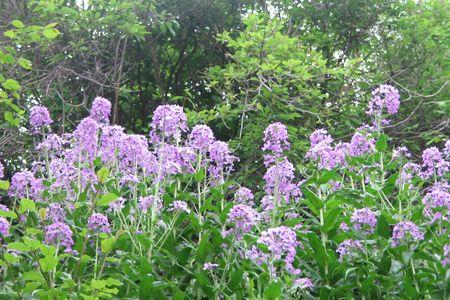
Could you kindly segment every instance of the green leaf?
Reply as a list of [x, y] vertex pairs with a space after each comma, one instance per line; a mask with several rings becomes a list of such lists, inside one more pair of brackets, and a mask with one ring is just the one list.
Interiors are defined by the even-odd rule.
[[22, 274], [22, 278], [26, 281], [30, 281], [45, 282], [45, 280], [41, 273], [37, 271], [30, 271]]
[[7, 79], [6, 81], [2, 83], [2, 86], [6, 89], [12, 91], [18, 91], [21, 87], [19, 83], [16, 80], [12, 79]]
[[376, 233], [380, 236], [384, 238], [389, 239], [391, 235], [390, 231], [390, 227], [388, 222], [384, 214], [381, 214], [378, 219], [377, 224]]
[[0, 210], [0, 217], [5, 217], [15, 219], [17, 218], [17, 214], [12, 211], [6, 211]]
[[102, 167], [97, 173], [97, 177], [100, 183], [105, 183], [109, 176], [109, 172], [108, 168], [104, 167]]
[[308, 188], [305, 187], [301, 190], [303, 190], [303, 193], [307, 199], [312, 204], [314, 208], [319, 209], [323, 208], [323, 203], [321, 199], [314, 193]]
[[21, 29], [25, 27], [25, 25], [19, 20], [13, 20], [11, 23], [13, 26], [19, 29]]
[[314, 255], [317, 263], [321, 266], [325, 266], [327, 259], [325, 251], [320, 240], [315, 233], [309, 233], [307, 236], [311, 246], [314, 251]]
[[27, 252], [31, 250], [30, 247], [29, 247], [23, 243], [19, 242], [11, 242], [13, 243], [9, 243], [7, 247], [11, 250], [14, 250], [22, 252]]
[[387, 141], [388, 139], [386, 135], [385, 134], [381, 134], [375, 146], [377, 151], [385, 151], [387, 148]]
[[341, 212], [341, 210], [340, 208], [336, 208], [330, 211], [329, 211], [325, 217], [324, 224], [321, 229], [321, 231], [326, 233], [333, 229], [335, 225], [339, 222], [339, 216]]
[[19, 65], [23, 68], [27, 70], [31, 70], [32, 68], [31, 63], [32, 62], [27, 59], [23, 58], [19, 58], [18, 61]]
[[112, 249], [116, 241], [117, 240], [113, 237], [106, 239], [101, 241], [101, 249], [104, 254], [109, 253]]
[[10, 186], [10, 185], [9, 181], [4, 180], [0, 180], [0, 190], [8, 190]]
[[49, 272], [56, 268], [56, 267], [58, 263], [58, 259], [53, 256], [49, 255], [48, 255], [44, 258], [39, 260], [41, 267], [44, 272]]
[[60, 33], [57, 29], [53, 28], [45, 28], [42, 33], [44, 37], [46, 37], [48, 39], [53, 39], [57, 37]]
[[281, 283], [279, 282], [271, 282], [268, 287], [264, 290], [264, 298], [267, 299], [277, 299], [282, 296], [281, 295], [282, 290], [281, 287]]
[[9, 30], [4, 32], [4, 36], [10, 38], [14, 38], [16, 35], [15, 31], [13, 30]]
[[204, 169], [200, 169], [199, 171], [194, 174], [194, 177], [197, 182], [198, 182], [204, 179], [206, 175], [205, 171]]
[[99, 201], [97, 201], [96, 205], [99, 206], [108, 206], [109, 204], [117, 199], [118, 199], [118, 197], [117, 195], [113, 193], [109, 193], [102, 196]]
[[35, 210], [35, 205], [34, 201], [33, 201], [29, 199], [23, 198], [20, 202], [19, 211], [20, 213], [24, 213], [25, 211], [29, 211], [34, 212]]

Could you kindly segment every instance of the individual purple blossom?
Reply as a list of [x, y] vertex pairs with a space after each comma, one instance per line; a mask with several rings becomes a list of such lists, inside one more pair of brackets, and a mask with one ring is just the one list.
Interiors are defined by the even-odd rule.
[[0, 211], [7, 212], [9, 212], [10, 211], [8, 207], [2, 204], [0, 204]]
[[125, 206], [125, 199], [122, 197], [120, 197], [110, 203], [108, 211], [111, 211], [117, 213], [121, 211]]
[[52, 221], [52, 223], [64, 222], [66, 215], [64, 209], [60, 204], [56, 203], [51, 203], [48, 208], [46, 218]]
[[251, 190], [245, 187], [240, 187], [236, 192], [234, 197], [237, 203], [250, 205], [251, 207], [253, 204], [253, 202], [254, 196]]
[[319, 144], [324, 144], [331, 145], [331, 144], [333, 141], [332, 137], [329, 135], [326, 129], [316, 129], [310, 136], [311, 148], [312, 148]]
[[19, 198], [30, 198], [36, 200], [40, 200], [40, 193], [43, 191], [44, 187], [42, 183], [42, 179], [37, 179], [32, 172], [28, 171], [23, 171], [14, 174], [11, 180], [11, 183], [9, 191], [9, 196]]
[[424, 196], [422, 201], [425, 207], [423, 211], [424, 216], [431, 220], [431, 224], [441, 219], [448, 222], [448, 217], [450, 213], [450, 194], [447, 186], [438, 184], [433, 186], [429, 192]]
[[262, 148], [263, 151], [270, 151], [270, 154], [265, 155], [265, 165], [267, 166], [272, 163], [278, 158], [282, 157], [283, 152], [290, 149], [290, 144], [288, 141], [288, 134], [287, 129], [285, 125], [279, 122], [275, 122], [270, 124], [264, 131], [264, 139], [263, 137], [264, 144]]
[[95, 213], [90, 216], [88, 220], [87, 227], [90, 231], [97, 232], [102, 232], [107, 233], [111, 231], [110, 225], [108, 219], [105, 215], [99, 213]]
[[227, 233], [227, 235], [231, 233], [235, 235], [237, 239], [241, 239], [243, 235], [251, 231], [252, 228], [257, 224], [258, 218], [258, 213], [251, 207], [247, 205], [243, 204], [237, 204], [232, 208], [228, 214], [227, 223], [232, 227]]
[[351, 217], [351, 222], [353, 223], [353, 227], [355, 230], [359, 230], [364, 232], [367, 233], [372, 233], [376, 230], [375, 229], [377, 222], [377, 220], [375, 215], [370, 209], [366, 208], [361, 208], [363, 209], [358, 209], [354, 211], [353, 215]]
[[0, 178], [3, 178], [4, 176], [4, 167], [2, 163], [0, 161]]
[[399, 184], [406, 184], [410, 183], [414, 176], [418, 175], [421, 169], [421, 167], [417, 164], [411, 162], [407, 162], [402, 168], [400, 172], [399, 177], [397, 180], [398, 185]]
[[214, 136], [212, 130], [206, 125], [196, 125], [194, 127], [189, 135], [189, 145], [194, 149], [198, 150], [202, 152], [206, 152], [214, 141]]
[[315, 286], [310, 278], [299, 278], [294, 281], [294, 286], [295, 286], [300, 289], [309, 289]]
[[419, 175], [424, 179], [428, 179], [434, 176], [442, 177], [449, 171], [450, 167], [450, 162], [445, 161], [441, 153], [438, 148], [434, 147], [429, 148], [424, 150], [422, 154], [422, 159], [423, 161], [422, 166], [423, 170]]
[[177, 201], [173, 201], [170, 205], [169, 211], [180, 212], [190, 213], [190, 209], [188, 207], [187, 203], [183, 201], [181, 201], [175, 200]]
[[0, 217], [0, 234], [4, 236], [5, 237], [9, 236], [10, 222], [9, 224], [8, 220], [3, 217]]
[[262, 232], [260, 237], [258, 238], [257, 242], [266, 246], [271, 255], [274, 260], [280, 260], [284, 261], [286, 268], [288, 272], [294, 275], [300, 274], [301, 270], [294, 267], [293, 264], [295, 258], [296, 252], [296, 247], [300, 245], [297, 239], [295, 231], [285, 226], [279, 226], [281, 227], [271, 228]]
[[104, 163], [111, 162], [115, 162], [119, 154], [119, 150], [122, 145], [123, 147], [124, 137], [126, 136], [124, 133], [124, 128], [120, 126], [116, 125], [106, 125], [102, 127], [100, 139], [100, 157]]
[[71, 252], [74, 244], [72, 237], [73, 234], [69, 226], [64, 223], [58, 222], [45, 227], [45, 243], [50, 244], [59, 245], [65, 247], [65, 252]]
[[109, 119], [111, 112], [111, 105], [110, 101], [105, 98], [101, 97], [96, 97], [93, 102], [92, 105], [90, 113], [90, 118], [91, 118], [100, 123], [109, 123]]
[[141, 211], [145, 212], [154, 205], [158, 205], [158, 201], [159, 202], [157, 197], [150, 195], [152, 196], [140, 197], [140, 198], [138, 202], [138, 207]]
[[187, 127], [186, 122], [187, 119], [182, 107], [177, 105], [162, 105], [158, 106], [154, 112], [151, 124], [151, 130], [150, 135], [152, 142], [156, 143], [162, 141], [162, 138], [166, 140], [173, 137], [176, 141], [180, 140], [181, 136], [183, 132], [187, 131]]
[[393, 150], [392, 158], [394, 159], [407, 158], [411, 158], [411, 154], [408, 148], [403, 146], [401, 147], [399, 147]]
[[445, 145], [443, 151], [443, 152], [446, 157], [446, 158], [450, 158], [450, 140], [447, 140], [445, 143]]
[[370, 101], [368, 106], [369, 108], [367, 113], [370, 115], [376, 115], [381, 116], [383, 108], [385, 108], [388, 114], [396, 114], [398, 111], [400, 103], [400, 96], [398, 90], [394, 87], [390, 85], [381, 85], [372, 92], [372, 97]]
[[33, 106], [30, 110], [30, 116], [29, 121], [33, 131], [37, 133], [43, 126], [47, 126], [51, 124], [53, 122], [50, 116], [50, 114], [47, 108], [43, 106]]
[[363, 247], [360, 241], [351, 239], [347, 239], [340, 244], [339, 245], [336, 251], [339, 255], [339, 261], [344, 261], [344, 259], [348, 260], [352, 260], [358, 257], [363, 250]]
[[419, 229], [417, 225], [409, 221], [402, 221], [395, 225], [393, 229], [392, 242], [392, 246], [395, 247], [401, 244], [402, 243], [407, 243], [411, 241], [418, 242], [424, 239], [424, 235]]
[[212, 263], [206, 262], [208, 263], [204, 263], [203, 268], [203, 270], [210, 270], [208, 271], [212, 270], [217, 269], [219, 265], [214, 263]]
[[450, 264], [450, 244], [446, 244], [445, 246], [444, 244], [443, 250], [444, 254], [443, 255], [442, 264], [444, 267]]

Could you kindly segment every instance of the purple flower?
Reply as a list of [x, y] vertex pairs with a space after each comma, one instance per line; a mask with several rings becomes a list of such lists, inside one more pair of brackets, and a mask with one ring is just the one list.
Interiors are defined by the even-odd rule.
[[444, 147], [443, 151], [444, 155], [448, 158], [450, 158], [450, 140], [447, 140]]
[[196, 125], [192, 130], [189, 136], [189, 145], [194, 149], [198, 150], [202, 152], [206, 152], [214, 141], [214, 136], [212, 130], [206, 125]]
[[345, 232], [348, 232], [350, 229], [348, 225], [344, 222], [342, 222], [339, 227], [340, 229], [341, 230]]
[[236, 191], [235, 195], [235, 199], [237, 203], [251, 205], [249, 206], [253, 205], [253, 202], [254, 196], [251, 190], [245, 187], [241, 187]]
[[430, 192], [429, 192], [424, 196], [422, 201], [425, 207], [423, 213], [427, 218], [431, 219], [431, 223], [433, 223], [440, 219], [445, 220], [443, 221], [448, 221], [448, 216], [450, 213], [450, 194], [448, 191], [448, 187], [442, 185], [436, 184], [438, 185], [433, 186]]
[[294, 283], [295, 286], [300, 289], [309, 289], [315, 286], [310, 278], [299, 278], [295, 280]]
[[190, 213], [190, 209], [188, 207], [187, 203], [183, 201], [174, 201], [170, 204], [170, 208], [169, 211], [182, 212]]
[[[99, 124], [93, 119], [89, 117], [82, 120], [77, 127], [73, 133], [76, 141], [76, 145], [74, 151], [73, 160], [77, 161], [82, 153], [86, 154], [88, 161], [92, 161], [95, 157], [97, 153], [98, 135]], [[86, 158], [83, 155], [82, 158]]]
[[10, 211], [8, 207], [2, 204], [0, 204], [0, 211], [7, 212], [9, 212]]
[[275, 193], [282, 196], [287, 203], [288, 203], [293, 196], [294, 200], [300, 196], [300, 190], [298, 184], [292, 182], [295, 178], [294, 171], [294, 166], [286, 159], [268, 168], [268, 169], [264, 177], [265, 182], [266, 180], [265, 190], [266, 194], [271, 195]]
[[353, 136], [350, 143], [349, 151], [349, 155], [355, 157], [360, 156], [367, 153], [371, 151], [371, 147], [373, 144], [373, 140], [368, 140], [365, 136], [358, 132], [356, 132]]
[[301, 244], [297, 241], [296, 233], [292, 229], [285, 226], [281, 226], [276, 228], [271, 228], [267, 230], [262, 232], [260, 237], [258, 238], [257, 242], [266, 246], [271, 255], [274, 260], [281, 260], [285, 262], [286, 268], [290, 274], [297, 275], [301, 273], [300, 269], [294, 268], [293, 263], [295, 258], [296, 252], [296, 247]]
[[412, 179], [415, 175], [419, 174], [421, 168], [420, 166], [416, 164], [411, 162], [407, 162], [402, 168], [399, 177], [397, 181], [398, 184], [405, 184], [410, 183]]
[[438, 148], [432, 147], [423, 151], [422, 156], [423, 163], [422, 166], [425, 169], [419, 175], [424, 179], [428, 179], [434, 176], [442, 177], [449, 171], [450, 167], [450, 163], [444, 160], [441, 153]]
[[96, 97], [92, 103], [92, 107], [90, 113], [90, 118], [91, 118], [98, 122], [103, 123], [108, 123], [111, 112], [111, 105], [110, 101], [105, 98], [101, 97]]
[[369, 234], [374, 232], [377, 221], [375, 214], [369, 209], [365, 208], [361, 209], [356, 209], [351, 217], [351, 222], [353, 223], [353, 227], [355, 230], [359, 230]]
[[94, 232], [102, 232], [107, 233], [111, 231], [110, 225], [108, 219], [105, 215], [98, 213], [94, 213], [89, 217], [87, 227], [90, 230]]
[[123, 197], [119, 197], [114, 201], [109, 204], [109, 208], [108, 211], [112, 211], [116, 213], [120, 212], [125, 206], [125, 199]]
[[215, 141], [210, 147], [209, 152], [211, 163], [209, 170], [214, 178], [221, 178], [221, 173], [224, 172], [228, 173], [232, 171], [234, 162], [237, 158], [231, 154], [227, 143], [220, 141]]
[[251, 231], [251, 230], [258, 220], [258, 213], [251, 207], [244, 204], [237, 204], [232, 208], [228, 214], [227, 222], [234, 227], [226, 234], [234, 233], [237, 239], [241, 239], [243, 235]]
[[332, 137], [329, 135], [326, 129], [318, 129], [313, 132], [310, 137], [311, 147], [312, 148], [319, 144], [323, 144], [330, 145], [333, 141]]
[[42, 179], [36, 179], [32, 172], [28, 171], [18, 172], [18, 173], [14, 174], [11, 180], [11, 185], [9, 191], [9, 196], [19, 198], [30, 198], [36, 200], [40, 200], [40, 194], [44, 188], [42, 184]]
[[126, 136], [124, 133], [124, 128], [120, 126], [115, 125], [111, 126], [107, 125], [102, 127], [102, 132], [100, 138], [100, 145], [101, 143], [100, 151], [100, 155], [104, 163], [109, 162], [114, 162], [117, 158], [120, 147], [123, 146], [123, 141]]
[[150, 133], [151, 140], [155, 143], [159, 142], [163, 139], [173, 138], [177, 141], [181, 139], [181, 134], [187, 130], [186, 120], [187, 120], [186, 116], [183, 111], [183, 107], [176, 105], [162, 105], [158, 106], [154, 112], [153, 118], [151, 124], [152, 129]]
[[424, 234], [419, 230], [418, 226], [413, 223], [409, 221], [402, 221], [395, 225], [393, 231], [392, 242], [392, 246], [395, 247], [402, 243], [407, 243], [411, 241], [418, 242], [424, 239]]
[[2, 163], [0, 161], [0, 178], [4, 177], [4, 167]]
[[50, 244], [57, 244], [66, 248], [65, 252], [71, 252], [74, 244], [72, 237], [72, 233], [73, 234], [68, 225], [63, 223], [59, 222], [50, 225], [45, 228], [45, 243]]
[[47, 108], [43, 106], [35, 106], [30, 109], [30, 117], [29, 121], [33, 131], [38, 132], [41, 128], [41, 127], [49, 125], [53, 122], [50, 116], [50, 114]]
[[279, 122], [275, 122], [270, 124], [264, 131], [264, 144], [262, 148], [263, 151], [269, 151], [273, 153], [265, 155], [265, 165], [267, 166], [272, 163], [278, 158], [282, 156], [283, 152], [290, 149], [290, 145], [288, 141], [288, 134], [286, 126]]
[[5, 237], [9, 236], [10, 222], [9, 224], [8, 220], [2, 217], [0, 217], [0, 234], [4, 236]]
[[53, 154], [57, 155], [61, 154], [62, 148], [63, 150], [63, 141], [59, 135], [55, 134], [49, 134], [42, 142], [37, 145], [36, 149], [42, 151], [53, 152]]
[[53, 222], [51, 223], [56, 223], [63, 222], [66, 216], [64, 209], [60, 204], [56, 203], [51, 203], [47, 212], [47, 219], [51, 220]]
[[158, 205], [159, 200], [154, 196], [147, 196], [145, 197], [140, 197], [138, 204], [138, 208], [142, 211], [145, 212], [151, 207], [154, 205]]
[[363, 247], [359, 240], [348, 239], [339, 244], [339, 245], [336, 251], [339, 255], [339, 259], [341, 262], [345, 259], [350, 260], [357, 258], [359, 254], [363, 251]]
[[384, 107], [388, 114], [397, 114], [400, 103], [400, 96], [398, 91], [395, 87], [388, 85], [381, 85], [372, 92], [372, 97], [369, 103], [369, 109], [367, 113], [370, 115], [381, 115]]
[[213, 270], [218, 268], [218, 264], [212, 263], [206, 262], [208, 263], [204, 263], [203, 268], [203, 270]]
[[411, 154], [407, 147], [401, 146], [403, 147], [399, 147], [395, 149], [394, 150], [392, 156], [393, 159], [407, 158], [411, 158]]
[[444, 256], [442, 260], [442, 264], [444, 267], [450, 264], [450, 244], [445, 244], [443, 248], [444, 253], [443, 257]]

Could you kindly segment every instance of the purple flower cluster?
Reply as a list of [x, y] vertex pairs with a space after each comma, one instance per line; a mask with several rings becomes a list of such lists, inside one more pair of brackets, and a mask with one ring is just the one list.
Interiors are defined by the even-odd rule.
[[214, 136], [212, 130], [206, 125], [195, 125], [189, 135], [189, 143], [192, 148], [201, 152], [205, 152], [208, 151], [211, 145], [214, 141]]
[[211, 162], [209, 169], [210, 172], [214, 178], [221, 178], [221, 173], [224, 172], [228, 173], [232, 171], [234, 162], [237, 158], [231, 154], [227, 143], [220, 141], [216, 141], [210, 145], [209, 154]]
[[46, 215], [47, 219], [51, 220], [52, 223], [59, 223], [64, 221], [66, 216], [64, 209], [60, 204], [56, 203], [52, 203], [49, 207]]
[[294, 286], [295, 286], [300, 289], [309, 289], [315, 286], [310, 278], [299, 278], [294, 281]]
[[4, 236], [5, 237], [9, 236], [10, 222], [9, 224], [8, 220], [2, 217], [0, 217], [0, 234]]
[[174, 201], [170, 204], [170, 208], [169, 211], [180, 212], [190, 213], [190, 208], [189, 210], [188, 205], [186, 202], [177, 200], [175, 201]]
[[294, 275], [297, 275], [301, 273], [301, 270], [294, 267], [293, 264], [296, 254], [296, 247], [301, 244], [297, 241], [296, 233], [292, 229], [285, 226], [281, 226], [276, 228], [271, 228], [267, 230], [262, 232], [260, 237], [258, 238], [257, 242], [266, 246], [273, 259], [280, 261], [280, 260], [284, 261], [287, 271]]
[[374, 233], [377, 222], [377, 220], [375, 215], [370, 209], [366, 208], [362, 208], [364, 209], [356, 209], [351, 217], [351, 221], [353, 224], [353, 229], [358, 230], [368, 234]]
[[11, 180], [11, 185], [9, 191], [9, 196], [19, 198], [29, 198], [35, 200], [40, 200], [40, 193], [43, 191], [44, 187], [42, 183], [42, 179], [37, 179], [32, 172], [28, 171], [23, 171], [14, 174]]
[[138, 204], [138, 208], [142, 211], [145, 212], [154, 205], [159, 209], [160, 203], [158, 202], [160, 202], [158, 198], [154, 196], [147, 196], [145, 197], [140, 197]]
[[75, 147], [73, 150], [73, 161], [77, 161], [80, 157], [85, 158], [82, 154], [86, 155], [87, 161], [92, 161], [96, 157], [98, 145], [98, 135], [99, 125], [93, 118], [87, 117], [80, 122], [73, 133], [76, 143]]
[[50, 244], [57, 244], [66, 248], [65, 252], [71, 252], [74, 244], [72, 237], [73, 234], [69, 226], [61, 222], [57, 222], [46, 227], [45, 230], [45, 243]]
[[251, 190], [245, 187], [240, 187], [236, 192], [234, 197], [237, 203], [250, 205], [251, 207], [253, 204], [253, 202], [254, 196]]
[[420, 165], [411, 162], [407, 162], [402, 168], [397, 181], [398, 184], [409, 184], [413, 178], [414, 176], [418, 175], [421, 169]]
[[105, 98], [101, 97], [96, 97], [93, 102], [92, 105], [90, 113], [90, 118], [91, 118], [100, 123], [109, 123], [109, 119], [111, 112], [111, 105], [110, 101]]
[[95, 213], [90, 216], [88, 220], [87, 227], [89, 230], [97, 233], [102, 232], [107, 233], [111, 231], [110, 225], [108, 219], [105, 215], [99, 213]]
[[363, 155], [371, 151], [372, 145], [373, 147], [374, 141], [370, 139], [369, 139], [364, 135], [362, 133], [356, 132], [353, 136], [350, 143], [349, 151], [349, 155], [355, 157]]
[[247, 205], [243, 204], [237, 204], [232, 208], [228, 214], [227, 223], [233, 227], [225, 234], [227, 235], [231, 233], [235, 234], [237, 239], [241, 239], [243, 235], [251, 231], [256, 224], [258, 220], [258, 213], [251, 207]]
[[403, 146], [401, 147], [399, 147], [393, 150], [392, 158], [394, 159], [407, 158], [411, 158], [411, 154], [408, 148]]
[[60, 155], [62, 150], [63, 150], [63, 140], [56, 134], [49, 134], [42, 142], [37, 145], [36, 149], [41, 151], [45, 151], [50, 153], [54, 155]]
[[273, 195], [278, 197], [282, 196], [288, 204], [292, 198], [295, 200], [300, 196], [300, 191], [299, 184], [292, 181], [295, 179], [294, 171], [294, 167], [286, 158], [282, 161], [278, 162], [267, 169], [264, 179], [266, 183], [265, 187], [265, 191], [267, 195]]
[[212, 263], [206, 262], [208, 263], [204, 263], [203, 268], [203, 270], [206, 270], [210, 271], [218, 268], [219, 265], [214, 263]]
[[151, 130], [150, 135], [152, 142], [157, 143], [170, 138], [173, 138], [177, 141], [179, 141], [182, 133], [187, 131], [187, 127], [186, 123], [187, 119], [182, 107], [177, 105], [162, 105], [157, 107], [154, 113], [151, 124]]
[[346, 164], [346, 157], [350, 150], [350, 144], [346, 143], [339, 143], [332, 147], [333, 140], [330, 136], [325, 129], [320, 129], [313, 132], [310, 137], [311, 146], [306, 155], [306, 157], [316, 161], [318, 161], [319, 168], [324, 169], [332, 169], [340, 165], [345, 166]]
[[264, 144], [262, 148], [263, 151], [270, 151], [271, 153], [264, 156], [265, 165], [267, 166], [275, 162], [279, 158], [283, 156], [283, 152], [290, 149], [290, 144], [288, 141], [288, 134], [286, 126], [279, 122], [275, 122], [270, 124], [266, 129], [264, 133]]
[[422, 166], [423, 170], [419, 175], [424, 179], [428, 179], [434, 176], [441, 177], [445, 175], [450, 169], [450, 163], [443, 158], [442, 154], [437, 147], [430, 147], [432, 148], [425, 149], [422, 154], [422, 159], [423, 161]]
[[3, 178], [4, 176], [4, 167], [2, 163], [0, 161], [0, 178]]
[[395, 225], [393, 230], [392, 241], [392, 246], [395, 247], [403, 243], [408, 243], [414, 241], [414, 242], [418, 242], [424, 239], [424, 235], [419, 229], [417, 225], [409, 221], [402, 221]]
[[398, 90], [394, 87], [390, 85], [381, 85], [372, 92], [372, 97], [369, 103], [368, 108], [369, 108], [367, 113], [370, 115], [376, 115], [381, 116], [383, 108], [385, 108], [388, 114], [396, 114], [398, 111], [400, 103], [400, 96]]
[[444, 254], [443, 255], [442, 264], [444, 267], [450, 264], [450, 244], [446, 244], [445, 246], [444, 244], [443, 250]]
[[448, 217], [450, 213], [450, 194], [448, 190], [448, 186], [439, 184], [437, 184], [432, 187], [430, 192], [429, 192], [424, 196], [422, 201], [425, 206], [423, 212], [424, 216], [430, 219], [432, 224], [438, 220], [443, 220], [448, 221]]
[[125, 199], [122, 197], [120, 197], [118, 198], [109, 204], [109, 208], [108, 211], [111, 211], [117, 213], [121, 211], [125, 206]]
[[351, 239], [348, 239], [339, 244], [339, 245], [336, 251], [339, 255], [339, 261], [350, 260], [352, 260], [358, 257], [363, 250], [363, 247], [360, 241]]
[[33, 106], [30, 110], [30, 116], [29, 121], [32, 128], [32, 131], [35, 133], [39, 132], [39, 131], [42, 127], [50, 125], [53, 122], [50, 116], [50, 114], [47, 108], [43, 106]]

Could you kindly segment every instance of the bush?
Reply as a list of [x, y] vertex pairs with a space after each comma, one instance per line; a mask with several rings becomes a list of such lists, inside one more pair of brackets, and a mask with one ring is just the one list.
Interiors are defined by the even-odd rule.
[[395, 88], [386, 85], [374, 90], [367, 114], [372, 123], [358, 128], [349, 142], [335, 142], [324, 128], [312, 133], [301, 176], [295, 174], [295, 169], [286, 156], [290, 148], [287, 129], [282, 123], [271, 123], [264, 132], [263, 150], [266, 169], [264, 188], [232, 182], [233, 163], [237, 160], [225, 142], [215, 140], [212, 130], [205, 125], [195, 125], [189, 133], [184, 109], [175, 105], [162, 105], [155, 110], [149, 137], [126, 133], [123, 127], [108, 125], [111, 106], [108, 100], [99, 97], [94, 100], [90, 116], [83, 119], [72, 133], [60, 136], [50, 132], [51, 119], [46, 107], [33, 107], [30, 116], [30, 132], [35, 136], [42, 159], [32, 163], [32, 169], [16, 173], [9, 182], [2, 180], [0, 186], [13, 201], [12, 207], [0, 206], [2, 296], [12, 298], [79, 299], [138, 298], [144, 299], [239, 298], [265, 299], [404, 298], [447, 297], [450, 254], [449, 223], [450, 198], [448, 180], [450, 165], [450, 141], [442, 151], [435, 147], [424, 149], [421, 163], [414, 163], [405, 147], [389, 151], [388, 137], [382, 132], [388, 116], [398, 111], [399, 95]]

